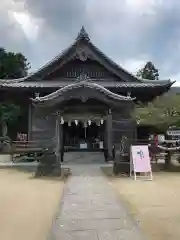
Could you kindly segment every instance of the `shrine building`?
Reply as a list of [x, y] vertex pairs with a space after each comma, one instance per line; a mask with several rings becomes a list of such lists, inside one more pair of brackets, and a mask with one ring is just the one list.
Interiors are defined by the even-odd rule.
[[[108, 154], [108, 158], [112, 158], [112, 149], [114, 146], [119, 149], [122, 139], [126, 139], [129, 145], [137, 136], [137, 124], [132, 117], [132, 112], [136, 102], [139, 101], [143, 103], [151, 101], [157, 96], [161, 95], [169, 90], [173, 83], [169, 80], [152, 80], [140, 79], [127, 71], [107, 57], [91, 40], [83, 26], [75, 41], [55, 58], [37, 71], [23, 78], [8, 80], [4, 79], [0, 81], [0, 100], [6, 99], [10, 99], [19, 104], [23, 105], [24, 113], [24, 118], [19, 121], [26, 122], [24, 131], [27, 131], [29, 140], [38, 142], [43, 146], [51, 147], [58, 156], [64, 148], [74, 151], [86, 150], [87, 151], [99, 151], [106, 148]], [[123, 151], [129, 151], [128, 148]]]

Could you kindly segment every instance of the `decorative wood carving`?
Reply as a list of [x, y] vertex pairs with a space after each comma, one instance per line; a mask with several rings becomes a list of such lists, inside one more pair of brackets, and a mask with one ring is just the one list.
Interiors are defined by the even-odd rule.
[[35, 98], [39, 98], [40, 97], [40, 93], [39, 92], [35, 92]]
[[78, 76], [80, 77], [77, 77], [76, 82], [79, 82], [90, 81], [90, 79], [86, 73], [82, 73]]
[[131, 97], [131, 92], [127, 92], [127, 96], [130, 97]]
[[81, 48], [79, 49], [77, 49], [76, 55], [76, 59], [78, 59], [84, 62], [85, 61], [88, 59], [88, 55], [85, 50], [86, 49]]

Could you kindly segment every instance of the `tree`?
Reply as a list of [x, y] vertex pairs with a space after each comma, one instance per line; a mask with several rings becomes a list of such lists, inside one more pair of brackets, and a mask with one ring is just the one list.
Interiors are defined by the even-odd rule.
[[156, 69], [152, 62], [148, 61], [143, 68], [138, 71], [137, 73], [137, 77], [144, 79], [153, 80], [158, 80], [159, 78], [159, 74], [158, 69]]
[[142, 125], [149, 125], [154, 126], [160, 130], [161, 131], [166, 131], [170, 126], [174, 125], [178, 127], [180, 126], [180, 95], [165, 95], [161, 97], [156, 98], [153, 102], [149, 103], [145, 106], [144, 106], [140, 104], [137, 105], [133, 114], [133, 115], [138, 122]]
[[23, 54], [19, 53], [7, 52], [4, 48], [0, 48], [0, 79], [11, 79], [20, 78], [26, 76], [30, 67], [30, 65], [27, 61], [27, 60]]
[[[22, 53], [19, 53], [7, 52], [4, 48], [0, 48], [0, 79], [14, 79], [24, 77], [28, 74], [28, 71], [30, 67], [30, 65], [25, 57]], [[7, 129], [8, 125], [15, 122], [19, 116], [20, 114], [20, 106], [19, 106], [14, 103], [10, 102], [6, 100], [0, 103], [0, 114], [1, 134], [4, 136], [8, 135], [7, 134]]]
[[[165, 95], [161, 97], [156, 98], [152, 103], [148, 103], [148, 105], [144, 106], [140, 105], [140, 104], [136, 106], [134, 113], [134, 116], [141, 126], [142, 125], [149, 125], [153, 126], [157, 129], [163, 133], [165, 133], [169, 127], [173, 126], [176, 127], [180, 127], [180, 95], [179, 95], [173, 94], [175, 95]], [[171, 155], [169, 151], [167, 151], [167, 155], [165, 159], [165, 169], [169, 169], [171, 162]]]
[[1, 129], [1, 133], [3, 137], [7, 135], [7, 133], [8, 125], [15, 122], [18, 118], [20, 114], [20, 107], [17, 105], [13, 103], [9, 102], [4, 102], [0, 103], [0, 117]]

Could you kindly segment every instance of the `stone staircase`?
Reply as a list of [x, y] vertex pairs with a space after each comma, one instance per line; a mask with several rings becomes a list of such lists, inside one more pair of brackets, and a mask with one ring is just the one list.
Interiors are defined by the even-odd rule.
[[65, 152], [64, 155], [64, 160], [63, 164], [84, 164], [82, 165], [91, 164], [101, 164], [105, 163], [104, 154], [103, 152]]

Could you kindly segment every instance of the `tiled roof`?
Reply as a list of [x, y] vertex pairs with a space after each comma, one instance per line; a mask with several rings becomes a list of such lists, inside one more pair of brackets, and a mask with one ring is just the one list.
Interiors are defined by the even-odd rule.
[[[8, 80], [0, 81], [0, 88], [4, 88], [2, 87], [9, 88], [59, 88], [67, 86], [67, 85], [75, 83], [75, 81], [63, 79], [64, 80], [59, 80], [53, 81], [49, 80], [43, 81], [27, 81], [19, 80], [21, 81], [14, 80], [16, 81], [10, 80]], [[108, 82], [107, 80], [101, 81], [95, 81], [93, 82], [103, 87], [110, 88], [144, 88], [163, 87], [169, 87], [174, 83], [167, 80], [149, 81], [144, 80], [143, 82], [116, 82], [111, 79]]]
[[71, 45], [51, 61], [35, 72], [23, 78], [17, 79], [4, 80], [0, 80], [0, 88], [56, 88], [60, 88], [65, 86], [69, 84], [73, 84], [74, 82], [73, 80], [65, 79], [61, 79], [54, 81], [48, 80], [42, 81], [40, 77], [42, 73], [46, 70], [50, 69], [50, 67], [55, 66], [61, 60], [66, 57], [72, 48], [77, 47], [80, 41], [87, 44], [92, 51], [96, 53], [96, 58], [100, 61], [105, 65], [125, 82], [121, 82], [121, 80], [115, 82], [113, 79], [103, 79], [97, 80], [91, 79], [91, 81], [94, 81], [100, 85], [107, 88], [144, 88], [165, 87], [169, 87], [174, 83], [169, 80], [162, 81], [160, 80], [150, 80], [140, 79], [135, 76], [127, 71], [123, 68], [115, 63], [96, 47], [91, 41], [83, 26], [76, 39], [72, 45]]
[[116, 75], [121, 78], [125, 81], [127, 82], [131, 81], [135, 82], [140, 83], [143, 81], [117, 64], [111, 59], [107, 56], [97, 47], [91, 42], [90, 38], [84, 28], [83, 26], [75, 41], [67, 48], [54, 58], [42, 67], [36, 71], [21, 79], [17, 79], [15, 80], [34, 81], [38, 76], [42, 77], [43, 73], [49, 71], [48, 69], [54, 68], [57, 64], [61, 60], [66, 57], [66, 56], [70, 51], [72, 49], [78, 47], [80, 42], [82, 41], [84, 45], [84, 43], [94, 52], [97, 57], [97, 61], [103, 62], [102, 65], [106, 65], [106, 67]]
[[63, 87], [60, 89], [54, 92], [43, 97], [38, 97], [34, 99], [31, 99], [35, 102], [42, 102], [50, 100], [57, 98], [62, 95], [66, 92], [73, 90], [71, 89], [86, 88], [93, 89], [105, 94], [114, 99], [124, 101], [130, 101], [134, 100], [134, 99], [128, 96], [124, 96], [117, 94], [116, 94], [112, 92], [100, 85], [92, 82], [88, 82], [84, 81], [83, 82], [79, 82], [67, 85], [68, 86]]

